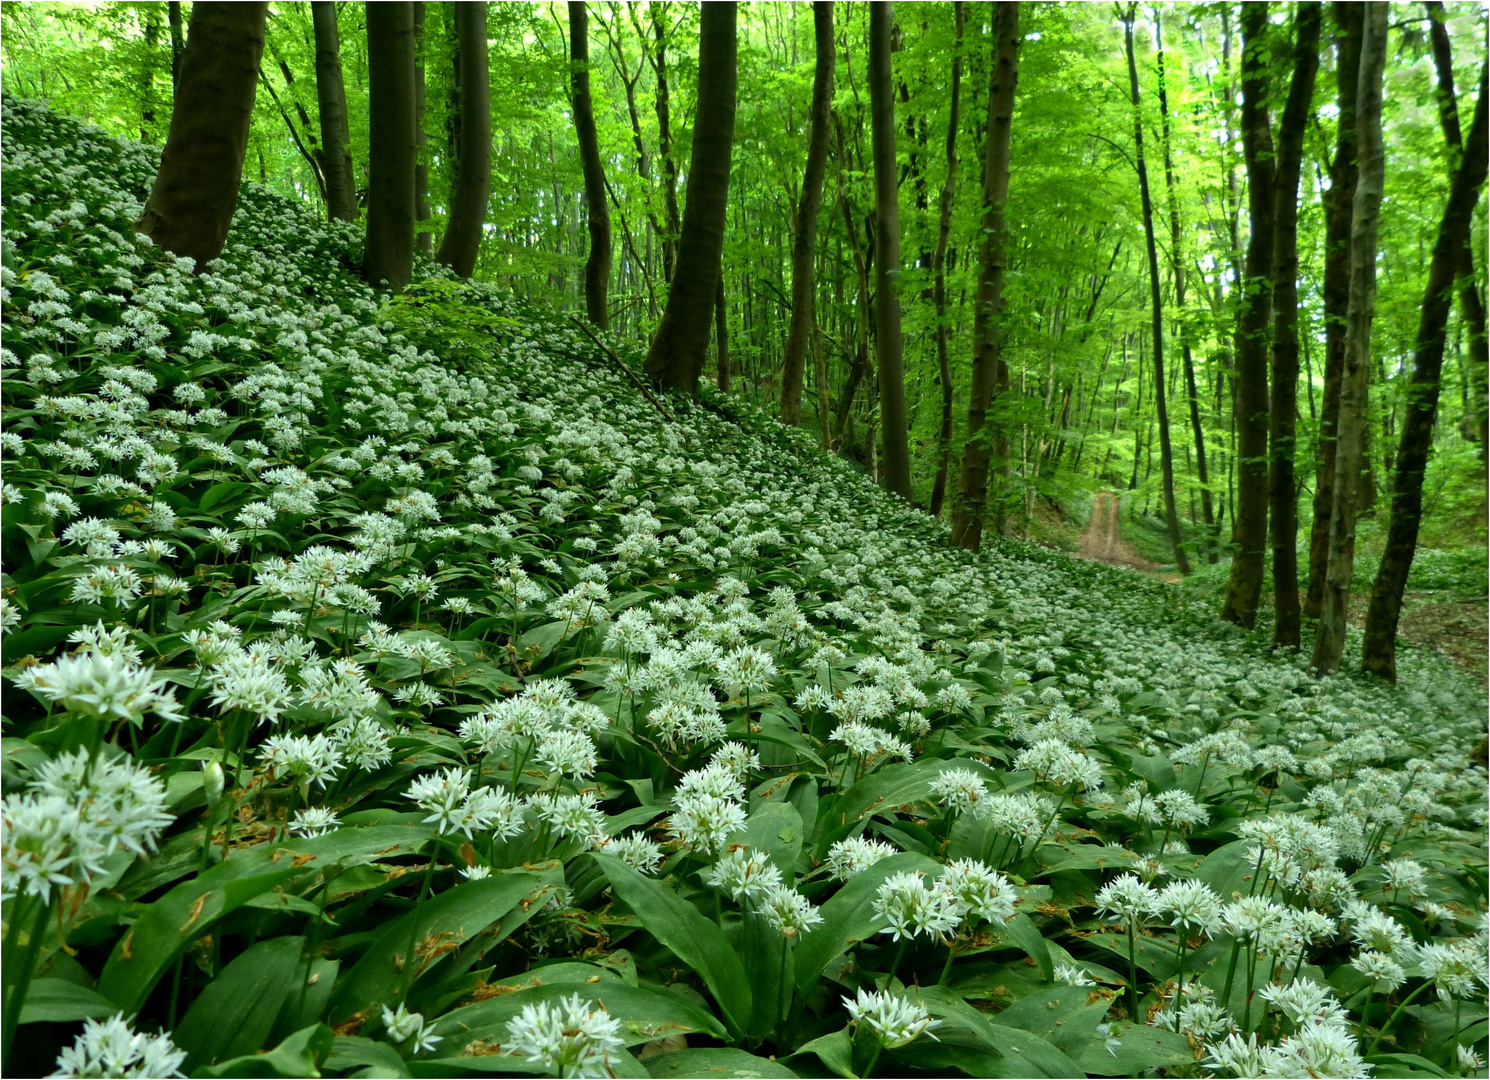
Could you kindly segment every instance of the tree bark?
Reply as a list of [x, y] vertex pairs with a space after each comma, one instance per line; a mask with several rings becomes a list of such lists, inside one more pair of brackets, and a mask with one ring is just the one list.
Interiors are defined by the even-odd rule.
[[1286, 103], [1279, 122], [1274, 197], [1273, 309], [1274, 331], [1272, 348], [1269, 485], [1275, 616], [1273, 646], [1299, 650], [1301, 642], [1297, 557], [1297, 494], [1295, 478], [1295, 440], [1299, 367], [1298, 302], [1298, 195], [1305, 132], [1312, 107], [1314, 85], [1319, 63], [1318, 47], [1322, 10], [1317, 0], [1297, 4], [1295, 22], [1295, 67]]
[[591, 98], [588, 52], [588, 17], [584, 0], [570, 0], [568, 7], [571, 59], [571, 99], [584, 179], [586, 209], [590, 246], [584, 272], [586, 312], [589, 321], [601, 330], [609, 328], [608, 290], [612, 259], [611, 223]]
[[345, 91], [343, 82], [335, 4], [327, 0], [317, 0], [311, 5], [316, 49], [316, 77], [322, 149], [322, 167], [325, 178], [328, 215], [332, 220], [353, 221], [357, 214], [352, 159], [347, 135], [348, 121]]
[[1322, 609], [1329, 550], [1329, 526], [1334, 500], [1335, 457], [1342, 374], [1344, 368], [1346, 316], [1349, 298], [1351, 223], [1358, 172], [1355, 112], [1365, 5], [1351, 0], [1331, 4], [1336, 27], [1337, 130], [1335, 151], [1330, 167], [1330, 187], [1325, 213], [1325, 252], [1322, 293], [1326, 339], [1324, 372], [1319, 421], [1318, 456], [1310, 538], [1308, 585], [1302, 613], [1317, 620]]
[[701, 8], [698, 94], [692, 148], [676, 267], [661, 323], [644, 362], [647, 376], [664, 388], [695, 394], [706, 351], [720, 281], [722, 248], [727, 215], [731, 159], [736, 107], [736, 4], [731, 0], [715, 0]]
[[667, 231], [662, 238], [664, 281], [670, 284], [676, 259], [678, 241], [681, 225], [677, 196], [677, 164], [673, 156], [670, 126], [670, 98], [666, 46], [666, 16], [669, 5], [664, 2], [649, 3], [656, 47], [651, 59], [656, 82], [655, 88], [654, 109], [659, 125], [659, 156], [662, 162], [664, 204], [667, 217]]
[[949, 118], [946, 142], [946, 176], [939, 198], [939, 222], [937, 242], [933, 257], [933, 296], [936, 312], [936, 343], [942, 407], [938, 435], [938, 465], [934, 480], [930, 508], [932, 517], [941, 518], [948, 476], [954, 417], [954, 392], [949, 354], [950, 328], [948, 324], [945, 272], [954, 204], [959, 126], [960, 93], [964, 28], [964, 10], [961, 0], [954, 0], [953, 9], [955, 37], [949, 98]]
[[730, 392], [731, 377], [727, 322], [727, 309], [722, 271], [718, 279], [715, 296], [714, 309], [716, 352], [716, 384], [719, 391], [726, 394]]
[[364, 274], [371, 285], [385, 280], [394, 291], [407, 287], [412, 277], [415, 219], [414, 173], [416, 156], [413, 3], [385, 0], [367, 6], [370, 133], [368, 207]]
[[1149, 275], [1155, 380], [1155, 403], [1160, 445], [1163, 498], [1167, 533], [1179, 572], [1187, 576], [1191, 569], [1182, 545], [1174, 494], [1174, 469], [1168, 419], [1164, 359], [1162, 290], [1154, 221], [1153, 207], [1144, 152], [1140, 91], [1133, 36], [1138, 3], [1134, 0], [1123, 15], [1135, 144], [1135, 166], [1138, 178]]
[[426, 255], [433, 254], [433, 234], [419, 226], [431, 218], [431, 210], [428, 199], [428, 177], [427, 138], [424, 128], [426, 105], [425, 66], [425, 5], [422, 0], [414, 0], [415, 69], [414, 76], [416, 156], [414, 176], [415, 200], [416, 242], [417, 249]]
[[264, 47], [267, 4], [256, 2], [226, 3], [200, 0], [193, 7], [176, 88], [168, 136], [150, 196], [135, 229], [174, 255], [194, 259], [199, 275], [222, 252], [236, 205], [246, 152], [260, 61]]
[[182, 54], [184, 50], [183, 23], [181, 7], [179, 0], [169, 0], [167, 7], [168, 11], [168, 24], [170, 33], [172, 50], [172, 83], [174, 88], [178, 81]]
[[[1465, 229], [1459, 246], [1456, 273], [1459, 304], [1468, 337], [1468, 361], [1464, 366], [1470, 391], [1470, 407], [1474, 440], [1477, 444], [1483, 470], [1487, 466], [1490, 435], [1487, 431], [1490, 403], [1487, 397], [1487, 376], [1490, 372], [1490, 349], [1487, 345], [1487, 321], [1485, 304], [1477, 285], [1472, 248], [1473, 230]], [[1448, 32], [1443, 20], [1446, 16], [1441, 0], [1429, 0], [1425, 5], [1429, 14], [1431, 42], [1438, 83], [1437, 89], [1440, 121], [1448, 144], [1456, 157], [1463, 152]]]
[[904, 380], [900, 301], [898, 293], [900, 265], [899, 237], [898, 174], [895, 151], [894, 92], [891, 62], [893, 13], [889, 0], [870, 0], [868, 81], [871, 101], [871, 134], [876, 216], [875, 319], [875, 342], [880, 394], [880, 420], [885, 487], [907, 501], [912, 499]]
[[1236, 327], [1234, 412], [1237, 431], [1237, 491], [1234, 515], [1235, 550], [1221, 618], [1251, 628], [1259, 605], [1268, 535], [1268, 353], [1274, 225], [1273, 210], [1273, 148], [1267, 109], [1268, 65], [1264, 42], [1268, 28], [1268, 6], [1262, 2], [1242, 5], [1243, 54], [1241, 63], [1243, 152], [1247, 171], [1250, 230], [1246, 253], [1245, 274]]
[[1487, 69], [1482, 65], [1478, 99], [1459, 167], [1453, 180], [1429, 268], [1414, 357], [1414, 368], [1406, 401], [1395, 468], [1390, 520], [1385, 547], [1368, 606], [1363, 653], [1363, 670], [1396, 682], [1395, 645], [1404, 589], [1415, 552], [1422, 511], [1422, 486], [1428, 457], [1431, 450], [1448, 318], [1465, 238], [1472, 232], [1475, 208], [1487, 174]]
[[1004, 0], [995, 7], [993, 55], [989, 91], [989, 130], [985, 145], [982, 235], [978, 291], [974, 314], [973, 359], [967, 429], [952, 528], [952, 542], [974, 552], [979, 550], [988, 500], [990, 452], [997, 457], [1001, 471], [1008, 453], [1007, 436], [998, 428], [987, 434], [988, 411], [995, 398], [1008, 388], [1008, 369], [1002, 358], [998, 325], [1006, 266], [1006, 208], [1009, 187], [1012, 116], [1018, 75], [1019, 7], [1017, 0]]
[[818, 219], [829, 145], [836, 48], [834, 39], [832, 3], [819, 0], [813, 4], [816, 59], [807, 156], [795, 227], [792, 260], [792, 308], [783, 361], [781, 419], [784, 424], [799, 426], [807, 349], [815, 327], [815, 290], [814, 263]]
[[1186, 318], [1186, 274], [1178, 190], [1174, 169], [1161, 19], [1155, 11], [1156, 57], [1159, 81], [1158, 91], [1165, 169], [1166, 192], [1169, 206], [1172, 276], [1192, 439], [1195, 449], [1196, 477], [1201, 489], [1202, 516], [1210, 538], [1206, 552], [1207, 562], [1218, 562], [1216, 526], [1210, 488], [1205, 438], [1202, 424], [1189, 327]]
[[484, 229], [491, 185], [491, 128], [487, 32], [487, 6], [484, 0], [467, 0], [454, 6], [458, 44], [460, 128], [462, 134], [451, 196], [450, 218], [435, 259], [467, 278], [473, 272]]
[[1385, 63], [1389, 4], [1382, 0], [1374, 0], [1365, 6], [1355, 118], [1360, 167], [1352, 213], [1351, 264], [1345, 357], [1342, 373], [1329, 553], [1322, 610], [1310, 665], [1321, 675], [1337, 672], [1343, 653], [1353, 570], [1356, 516], [1364, 434], [1371, 326], [1374, 314], [1376, 248], [1385, 169], [1385, 155], [1381, 131], [1382, 79]]

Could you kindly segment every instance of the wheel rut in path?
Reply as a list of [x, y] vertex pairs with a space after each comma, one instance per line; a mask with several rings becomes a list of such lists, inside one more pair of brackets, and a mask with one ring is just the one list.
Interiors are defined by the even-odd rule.
[[1121, 505], [1119, 496], [1109, 492], [1100, 492], [1096, 494], [1091, 520], [1080, 538], [1078, 553], [1080, 557], [1137, 570], [1148, 571], [1159, 569], [1160, 565], [1144, 557], [1120, 536]]

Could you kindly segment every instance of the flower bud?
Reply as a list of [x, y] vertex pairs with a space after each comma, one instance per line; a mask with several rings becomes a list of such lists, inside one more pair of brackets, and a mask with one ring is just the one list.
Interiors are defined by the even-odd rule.
[[203, 764], [203, 783], [207, 806], [211, 810], [215, 810], [220, 802], [224, 791], [225, 779], [223, 767], [219, 762], [211, 761]]

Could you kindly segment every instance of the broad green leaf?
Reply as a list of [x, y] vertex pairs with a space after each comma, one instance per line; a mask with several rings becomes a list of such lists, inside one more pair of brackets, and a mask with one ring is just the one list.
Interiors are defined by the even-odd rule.
[[1092, 1039], [1077, 1061], [1088, 1074], [1099, 1076], [1124, 1077], [1137, 1075], [1144, 1070], [1157, 1069], [1174, 1070], [1195, 1064], [1196, 1054], [1188, 1039], [1177, 1033], [1127, 1021], [1111, 1024], [1111, 1037], [1119, 1040], [1120, 1045], [1109, 1050], [1102, 1039]]
[[1053, 962], [1047, 942], [1028, 915], [1022, 912], [1018, 912], [1004, 923], [1003, 932], [1008, 941], [1022, 949], [1037, 963], [1044, 978], [1048, 981], [1053, 979]]
[[241, 1056], [195, 1074], [199, 1076], [217, 1078], [284, 1078], [291, 1079], [321, 1076], [319, 1069], [331, 1052], [335, 1037], [330, 1028], [318, 1024], [294, 1033], [272, 1049], [265, 1052]]
[[821, 907], [823, 922], [801, 937], [795, 949], [796, 984], [805, 992], [812, 989], [827, 965], [854, 943], [868, 939], [880, 930], [882, 923], [873, 913], [873, 903], [878, 888], [890, 875], [903, 872], [922, 872], [933, 878], [941, 873], [942, 865], [929, 857], [904, 851], [879, 861], [846, 884]]
[[753, 994], [743, 966], [719, 927], [663, 883], [644, 876], [614, 856], [596, 855], [596, 859], [618, 897], [641, 919], [642, 925], [688, 967], [698, 972], [714, 996], [727, 1023], [734, 1032], [743, 1032], [750, 1021]]
[[306, 939], [297, 936], [277, 938], [255, 944], [234, 958], [195, 1000], [171, 1036], [178, 1047], [188, 1052], [185, 1068], [189, 1071], [257, 1051], [266, 1041], [289, 995], [300, 988], [292, 976], [302, 967], [301, 954]]
[[699, 1032], [722, 1040], [728, 1036], [718, 1019], [677, 995], [645, 987], [633, 987], [619, 981], [577, 982], [568, 980], [534, 985], [453, 1010], [434, 1022], [435, 1033], [462, 1047], [478, 1042], [494, 1044], [507, 1041], [507, 1023], [529, 1005], [556, 1004], [573, 996], [603, 1005], [608, 1013], [622, 1022], [620, 1036], [630, 1047], [677, 1034]]
[[704, 1048], [667, 1052], [645, 1059], [645, 1067], [652, 1078], [684, 1078], [688, 1077], [737, 1078], [797, 1078], [796, 1073], [777, 1062], [733, 1048]]
[[61, 978], [41, 977], [32, 982], [23, 1006], [19, 1022], [25, 1024], [40, 1022], [72, 1022], [90, 1018], [98, 1019], [108, 1017], [119, 1011], [119, 1007], [107, 998], [92, 989]]
[[367, 1016], [376, 1005], [398, 1003], [414, 980], [445, 954], [449, 946], [464, 944], [525, 901], [535, 901], [547, 886], [535, 872], [507, 871], [487, 879], [463, 883], [427, 900], [382, 930], [337, 988], [328, 1011], [332, 1022], [340, 1026], [357, 1016]]
[[845, 1028], [827, 1035], [816, 1038], [801, 1046], [790, 1056], [795, 1057], [808, 1054], [815, 1054], [824, 1065], [837, 1076], [852, 1080], [857, 1076], [852, 1067], [852, 1040], [849, 1030]]
[[236, 855], [177, 887], [147, 907], [131, 929], [118, 941], [99, 978], [98, 991], [118, 1003], [126, 1014], [137, 1013], [162, 973], [191, 942], [209, 933], [218, 919], [301, 872], [286, 859], [278, 866], [265, 854], [250, 852]]
[[386, 1043], [358, 1036], [337, 1036], [330, 1053], [324, 1064], [327, 1070], [342, 1074], [363, 1076], [396, 1078], [409, 1076], [409, 1071], [403, 1059], [395, 1049]]
[[996, 1016], [1000, 1025], [1021, 1029], [1040, 1036], [1074, 1059], [1082, 1058], [1087, 1051], [1097, 1028], [1111, 1004], [1113, 995], [1094, 988], [1074, 986], [1056, 986], [1019, 1000]]

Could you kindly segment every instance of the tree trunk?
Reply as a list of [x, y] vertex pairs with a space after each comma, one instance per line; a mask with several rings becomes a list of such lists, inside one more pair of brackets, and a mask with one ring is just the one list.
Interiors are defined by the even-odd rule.
[[1186, 575], [1191, 572], [1188, 559], [1181, 545], [1180, 527], [1175, 503], [1172, 446], [1169, 431], [1164, 363], [1162, 291], [1152, 201], [1144, 152], [1140, 92], [1133, 37], [1138, 2], [1134, 0], [1128, 7], [1123, 17], [1135, 140], [1135, 166], [1138, 178], [1149, 274], [1155, 381], [1155, 406], [1160, 445], [1163, 498], [1167, 533], [1179, 572]]
[[720, 281], [722, 248], [728, 209], [729, 181], [736, 106], [736, 4], [731, 0], [715, 0], [701, 8], [699, 66], [699, 81], [692, 148], [676, 268], [661, 324], [645, 359], [646, 376], [666, 389], [680, 389], [695, 395], [705, 356]]
[[1343, 653], [1353, 570], [1356, 515], [1364, 434], [1371, 331], [1376, 288], [1375, 271], [1378, 225], [1384, 184], [1385, 154], [1381, 131], [1382, 77], [1385, 64], [1389, 5], [1383, 0], [1375, 0], [1365, 6], [1355, 118], [1360, 167], [1352, 215], [1351, 264], [1345, 357], [1342, 373], [1329, 553], [1322, 611], [1310, 664], [1320, 675], [1337, 672]]
[[568, 11], [570, 33], [572, 109], [583, 171], [590, 247], [584, 271], [586, 312], [589, 321], [603, 331], [609, 327], [608, 290], [612, 259], [610, 215], [591, 99], [588, 52], [588, 17], [584, 0], [569, 0]]
[[938, 465], [934, 480], [930, 509], [932, 517], [941, 518], [949, 468], [954, 416], [954, 393], [949, 355], [949, 335], [945, 273], [954, 203], [957, 160], [964, 12], [961, 0], [955, 0], [953, 7], [955, 37], [951, 76], [946, 154], [947, 174], [939, 197], [939, 229], [933, 260], [933, 295], [936, 312], [936, 341], [942, 409], [938, 434]]
[[1268, 5], [1255, 3], [1242, 5], [1243, 56], [1241, 61], [1243, 150], [1248, 179], [1249, 236], [1246, 253], [1245, 278], [1236, 326], [1234, 412], [1237, 431], [1237, 491], [1234, 515], [1235, 551], [1221, 618], [1252, 628], [1260, 599], [1267, 541], [1268, 493], [1268, 354], [1273, 246], [1273, 149], [1267, 109], [1268, 63], [1264, 40], [1268, 30]]
[[1349, 297], [1351, 223], [1358, 172], [1355, 112], [1365, 5], [1352, 0], [1331, 4], [1336, 26], [1337, 132], [1335, 153], [1330, 166], [1330, 186], [1325, 213], [1325, 253], [1322, 289], [1326, 344], [1319, 427], [1317, 472], [1311, 524], [1308, 588], [1303, 601], [1303, 614], [1316, 619], [1321, 614], [1329, 552], [1329, 530], [1334, 498], [1335, 459], [1342, 373], [1344, 368], [1346, 315]]
[[453, 7], [458, 41], [460, 145], [450, 200], [450, 217], [436, 257], [437, 261], [450, 267], [463, 278], [472, 274], [484, 229], [491, 185], [491, 128], [487, 34], [487, 6], [484, 0], [468, 0]]
[[135, 230], [174, 255], [194, 259], [199, 275], [222, 252], [236, 205], [246, 152], [259, 66], [265, 42], [266, 2], [223, 3], [201, 0], [193, 6], [167, 139], [152, 190]]
[[679, 234], [681, 229], [679, 210], [676, 197], [677, 183], [677, 165], [672, 153], [670, 125], [670, 101], [666, 46], [666, 19], [668, 4], [658, 2], [649, 4], [649, 13], [652, 19], [656, 48], [651, 60], [656, 81], [654, 103], [654, 109], [659, 125], [659, 155], [662, 161], [664, 202], [667, 219], [667, 232], [663, 237], [664, 280], [670, 284], [676, 259]]
[[1311, 112], [1315, 78], [1319, 63], [1318, 46], [1322, 9], [1317, 0], [1297, 4], [1295, 22], [1295, 68], [1285, 106], [1279, 122], [1274, 195], [1273, 311], [1274, 332], [1272, 349], [1269, 484], [1275, 617], [1273, 645], [1298, 651], [1301, 641], [1297, 556], [1297, 494], [1295, 478], [1297, 387], [1299, 371], [1298, 296], [1297, 282], [1299, 262], [1297, 243], [1298, 195], [1305, 132]]
[[1200, 486], [1202, 513], [1208, 536], [1206, 556], [1209, 563], [1218, 562], [1216, 526], [1210, 489], [1206, 447], [1197, 388], [1189, 328], [1186, 318], [1186, 274], [1178, 190], [1174, 169], [1161, 20], [1155, 11], [1156, 58], [1159, 78], [1158, 97], [1161, 119], [1167, 196], [1169, 208], [1172, 270], [1177, 318], [1192, 438], [1195, 450], [1196, 477]]
[[1019, 10], [1018, 0], [1004, 0], [995, 6], [993, 56], [990, 73], [989, 104], [989, 131], [985, 145], [982, 235], [978, 291], [974, 314], [974, 351], [967, 429], [952, 528], [952, 542], [972, 551], [979, 551], [988, 498], [990, 451], [997, 456], [1002, 471], [1007, 454], [1007, 438], [1001, 430], [985, 433], [990, 404], [1008, 387], [1008, 371], [1002, 357], [997, 320], [1001, 309], [1006, 260], [1006, 208], [1009, 186], [1012, 117], [1018, 72]]
[[346, 100], [342, 74], [335, 4], [327, 0], [317, 0], [311, 5], [316, 49], [316, 77], [322, 149], [322, 167], [325, 178], [329, 219], [348, 221], [356, 220], [357, 208], [354, 188], [352, 159], [346, 134], [348, 125]]
[[167, 7], [168, 13], [168, 23], [170, 34], [172, 50], [172, 83], [174, 88], [178, 81], [182, 54], [184, 50], [183, 21], [180, 0], [169, 0]]
[[[1478, 448], [1482, 469], [1487, 467], [1487, 447], [1490, 443], [1487, 391], [1487, 375], [1490, 371], [1490, 350], [1487, 346], [1487, 322], [1485, 304], [1478, 289], [1473, 258], [1473, 229], [1465, 229], [1458, 250], [1458, 262], [1455, 270], [1461, 314], [1468, 333], [1468, 361], [1463, 364], [1469, 386], [1473, 436]], [[1438, 98], [1440, 122], [1452, 153], [1457, 157], [1463, 149], [1454, 85], [1449, 39], [1443, 6], [1439, 0], [1429, 0], [1426, 4], [1430, 22], [1430, 37], [1438, 80]]]
[[782, 370], [781, 422], [799, 427], [807, 348], [815, 327], [815, 293], [814, 262], [818, 219], [829, 145], [836, 48], [834, 39], [832, 3], [819, 0], [813, 4], [816, 58], [807, 156], [797, 213], [792, 260], [792, 308]]
[[870, 0], [868, 80], [871, 100], [871, 129], [876, 218], [875, 316], [876, 350], [880, 395], [880, 424], [883, 447], [883, 471], [886, 488], [909, 502], [912, 498], [903, 364], [900, 302], [898, 292], [900, 264], [899, 242], [898, 171], [895, 154], [894, 94], [891, 57], [893, 13], [889, 0]]
[[411, 281], [415, 222], [414, 174], [416, 155], [414, 75], [414, 24], [412, 3], [387, 0], [367, 6], [370, 132], [368, 206], [364, 276], [374, 286], [385, 280], [395, 291], [404, 288]]
[[727, 323], [727, 309], [722, 269], [716, 287], [714, 306], [716, 353], [716, 384], [720, 392], [727, 394], [730, 390], [731, 375]]
[[1475, 207], [1487, 172], [1487, 69], [1482, 65], [1478, 99], [1459, 168], [1453, 180], [1429, 268], [1414, 357], [1414, 368], [1406, 401], [1392, 491], [1391, 517], [1385, 546], [1367, 610], [1362, 669], [1395, 682], [1395, 640], [1405, 586], [1415, 551], [1421, 516], [1424, 473], [1432, 443], [1448, 317], [1465, 237], [1472, 233]]
[[416, 246], [425, 256], [433, 253], [433, 237], [431, 232], [419, 226], [430, 219], [431, 211], [428, 199], [428, 177], [427, 138], [424, 128], [426, 105], [425, 72], [425, 4], [420, 0], [414, 1], [415, 69], [414, 73], [416, 158], [414, 177], [415, 197]]

